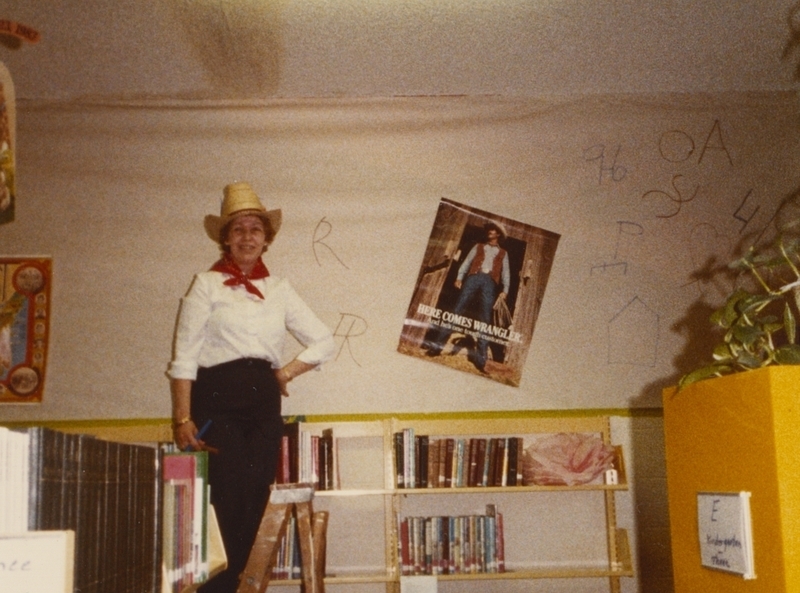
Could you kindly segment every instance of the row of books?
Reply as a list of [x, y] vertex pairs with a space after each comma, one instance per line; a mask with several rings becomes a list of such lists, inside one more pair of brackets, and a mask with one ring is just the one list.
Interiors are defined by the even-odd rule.
[[161, 580], [159, 453], [155, 447], [110, 442], [87, 435], [65, 433], [42, 427], [13, 430], [0, 426], [0, 447], [3, 470], [0, 488], [0, 516], [4, 517], [1, 530], [7, 532], [47, 530], [71, 530], [75, 532], [74, 590], [83, 593], [118, 591], [149, 593], [160, 590]]
[[488, 504], [484, 515], [416, 517], [403, 517], [398, 520], [398, 553], [401, 574], [405, 576], [490, 573], [505, 572], [505, 555], [503, 529], [503, 517], [494, 504]]
[[297, 579], [301, 578], [301, 555], [299, 537], [297, 526], [297, 520], [294, 512], [290, 517], [287, 523], [286, 529], [280, 540], [276, 561], [272, 569], [271, 579], [275, 580], [288, 579]]
[[413, 427], [394, 433], [396, 488], [446, 488], [511, 486], [522, 485], [522, 465], [523, 439], [519, 437], [478, 437], [462, 438], [446, 437], [434, 438], [427, 435], [415, 435]]
[[163, 458], [163, 527], [162, 531], [163, 559], [166, 578], [173, 593], [177, 593], [192, 585], [205, 582], [209, 577], [209, 562], [207, 542], [209, 497], [210, 493], [208, 482], [208, 453], [204, 451], [196, 452], [179, 452], [172, 444], [162, 446]]
[[338, 487], [339, 482], [337, 465], [336, 442], [331, 428], [324, 430], [321, 436], [299, 429], [299, 423], [287, 423], [284, 427], [284, 432], [281, 445], [280, 462], [276, 478], [277, 484], [300, 483], [313, 484], [317, 490], [332, 490]]

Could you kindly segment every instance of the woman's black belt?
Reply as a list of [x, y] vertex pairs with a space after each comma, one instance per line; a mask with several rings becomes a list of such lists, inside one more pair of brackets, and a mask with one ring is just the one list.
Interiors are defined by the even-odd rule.
[[242, 358], [222, 363], [209, 367], [201, 367], [200, 371], [222, 372], [240, 369], [251, 368], [270, 370], [272, 369], [272, 363], [268, 360], [257, 358]]

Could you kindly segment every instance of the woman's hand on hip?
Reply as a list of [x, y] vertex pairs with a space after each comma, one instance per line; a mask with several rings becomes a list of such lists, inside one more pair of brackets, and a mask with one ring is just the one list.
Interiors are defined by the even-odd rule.
[[283, 397], [289, 397], [288, 388], [288, 384], [293, 378], [286, 369], [286, 366], [278, 369], [274, 372], [276, 379], [278, 383], [280, 392]]

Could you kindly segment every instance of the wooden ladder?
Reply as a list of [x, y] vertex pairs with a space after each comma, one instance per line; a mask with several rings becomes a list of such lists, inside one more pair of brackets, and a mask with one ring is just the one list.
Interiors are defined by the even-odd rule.
[[297, 525], [300, 545], [302, 568], [302, 587], [305, 593], [324, 593], [325, 553], [325, 546], [328, 515], [325, 511], [314, 513], [312, 507], [314, 487], [309, 484], [272, 485], [270, 498], [265, 510], [244, 571], [241, 575], [237, 593], [263, 593], [267, 589], [273, 568], [277, 558], [281, 537], [284, 533], [293, 509], [296, 510]]

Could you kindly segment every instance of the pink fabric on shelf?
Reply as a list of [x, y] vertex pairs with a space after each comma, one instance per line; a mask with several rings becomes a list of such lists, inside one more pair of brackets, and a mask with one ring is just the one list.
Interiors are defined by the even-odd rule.
[[590, 483], [607, 470], [613, 468], [614, 448], [604, 443], [597, 435], [577, 433], [558, 433], [541, 438], [526, 449], [523, 458], [523, 477], [525, 485], [577, 485]]

